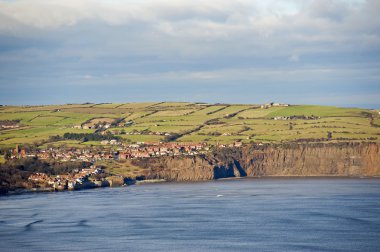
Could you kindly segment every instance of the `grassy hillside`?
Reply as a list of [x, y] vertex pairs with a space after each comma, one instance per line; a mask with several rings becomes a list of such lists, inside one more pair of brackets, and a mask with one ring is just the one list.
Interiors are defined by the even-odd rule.
[[[12, 147], [16, 144], [36, 144], [45, 147], [50, 136], [61, 135], [67, 132], [78, 133], [88, 133], [95, 132], [95, 129], [88, 129], [88, 127], [103, 122], [111, 123], [115, 121], [120, 122], [107, 130], [129, 142], [157, 142], [165, 139], [165, 133], [170, 134], [177, 133], [181, 135], [176, 141], [191, 142], [229, 143], [239, 140], [246, 142], [275, 142], [301, 140], [309, 140], [327, 138], [327, 133], [332, 132], [333, 141], [380, 141], [380, 121], [378, 113], [371, 110], [307, 105], [297, 106], [262, 108], [258, 105], [250, 104], [245, 105], [225, 104], [208, 104], [169, 102], [161, 102], [157, 103], [93, 104], [74, 104], [43, 106], [0, 106], [0, 121], [11, 120], [17, 120], [19, 128], [11, 129], [0, 129], [0, 147]], [[62, 144], [76, 146], [87, 146], [91, 143], [82, 143], [78, 141], [61, 141]], [[274, 120], [275, 117], [294, 117], [290, 120]], [[371, 126], [371, 115], [374, 119]], [[52, 144], [59, 145], [60, 141]], [[99, 144], [92, 141], [92, 145]]]

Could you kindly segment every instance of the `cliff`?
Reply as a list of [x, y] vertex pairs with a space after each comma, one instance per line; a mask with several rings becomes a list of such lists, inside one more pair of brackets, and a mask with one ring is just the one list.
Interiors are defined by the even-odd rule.
[[341, 143], [337, 144], [295, 144], [273, 145], [252, 145], [239, 148], [225, 148], [216, 150], [212, 153], [205, 155], [178, 157], [162, 157], [134, 160], [134, 164], [144, 168], [146, 179], [164, 179], [170, 181], [194, 181], [233, 177], [243, 177], [247, 176], [251, 177], [268, 176], [380, 176], [380, 145], [373, 143]]
[[252, 146], [243, 150], [243, 156], [242, 165], [246, 170], [249, 176], [380, 176], [380, 145], [372, 143], [348, 143], [346, 144], [330, 144], [275, 146], [268, 146], [260, 148]]

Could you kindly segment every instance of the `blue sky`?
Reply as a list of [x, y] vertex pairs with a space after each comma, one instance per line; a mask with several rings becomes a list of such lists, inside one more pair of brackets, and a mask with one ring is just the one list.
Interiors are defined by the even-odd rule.
[[171, 0], [161, 1], [39, 0], [0, 1], [0, 104], [53, 104], [91, 102], [183, 101], [192, 101], [238, 103], [260, 103], [273, 101], [297, 104], [320, 104], [344, 106], [380, 107], [380, 14], [380, 1], [349, 1], [317, 0], [267, 1], [239, 0], [199, 1]]

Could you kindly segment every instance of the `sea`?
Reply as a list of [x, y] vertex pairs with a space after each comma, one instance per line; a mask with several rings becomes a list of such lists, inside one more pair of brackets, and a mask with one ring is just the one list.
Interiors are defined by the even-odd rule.
[[250, 179], [223, 180], [192, 183], [160, 183], [54, 193], [32, 193], [0, 197], [0, 251], [346, 251], [380, 251], [380, 179], [326, 178], [266, 178]]

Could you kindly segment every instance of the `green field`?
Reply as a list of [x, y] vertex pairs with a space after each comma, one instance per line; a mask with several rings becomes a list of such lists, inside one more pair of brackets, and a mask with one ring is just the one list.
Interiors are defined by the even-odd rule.
[[[65, 132], [80, 133], [93, 133], [94, 129], [82, 129], [81, 126], [92, 125], [98, 122], [106, 121], [111, 122], [117, 119], [125, 123], [133, 121], [133, 124], [106, 129], [111, 132], [122, 131], [129, 134], [115, 134], [129, 143], [140, 142], [158, 142], [163, 140], [166, 136], [152, 133], [176, 133], [181, 135], [176, 141], [190, 142], [231, 143], [238, 140], [245, 142], [254, 142], [258, 143], [292, 141], [324, 141], [330, 131], [332, 134], [332, 141], [373, 141], [380, 142], [380, 116], [377, 111], [355, 108], [343, 108], [328, 106], [298, 105], [286, 107], [280, 107], [262, 108], [258, 105], [249, 104], [245, 105], [231, 104], [201, 104], [181, 102], [152, 102], [148, 103], [82, 104], [51, 105], [47, 106], [0, 106], [0, 121], [11, 120], [17, 120], [18, 129], [0, 129], [0, 148], [6, 148], [13, 147], [17, 144], [35, 144], [44, 149], [49, 145], [55, 146], [64, 145], [76, 147], [83, 147], [100, 145], [100, 142], [65, 141], [49, 142], [49, 137], [57, 135], [62, 136]], [[275, 117], [290, 117], [297, 116], [297, 118], [290, 120], [274, 120]], [[302, 116], [313, 116], [317, 119], [302, 118]], [[140, 134], [131, 134], [129, 133], [144, 132]], [[371, 126], [371, 115], [373, 118]]]
[[341, 108], [329, 106], [319, 106], [304, 105], [300, 106], [293, 106], [281, 108], [268, 114], [267, 117], [284, 116], [294, 116], [292, 115], [301, 116], [301, 115], [308, 116], [313, 116], [311, 115], [325, 117], [329, 116], [329, 117], [333, 116], [337, 117], [344, 116], [361, 116], [362, 113], [366, 111], [365, 109], [349, 108]]

